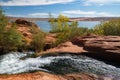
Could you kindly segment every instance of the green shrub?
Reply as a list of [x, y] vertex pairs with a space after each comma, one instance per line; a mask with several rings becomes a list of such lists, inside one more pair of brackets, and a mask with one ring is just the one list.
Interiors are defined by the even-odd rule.
[[68, 40], [70, 40], [74, 37], [76, 36], [80, 36], [88, 34], [89, 34], [93, 33], [91, 34], [107, 35], [116, 35], [120, 36], [120, 19], [110, 20], [111, 21], [106, 21], [96, 26], [92, 29], [85, 28], [81, 27], [78, 27], [78, 22], [68, 22], [69, 20], [70, 19], [62, 15], [61, 15], [59, 16], [57, 17], [59, 18], [50, 18], [51, 30], [51, 32], [58, 33], [57, 38], [56, 44], [59, 44]]
[[37, 52], [43, 51], [45, 44], [45, 39], [44, 41], [45, 37], [45, 33], [40, 30], [38, 30], [40, 31], [35, 34], [33, 34], [33, 39], [31, 43], [31, 46], [34, 51]]
[[104, 22], [94, 27], [94, 32], [95, 34], [106, 35], [116, 35], [120, 36], [120, 19], [114, 19], [116, 20], [112, 20], [105, 22]]
[[[7, 50], [10, 51], [14, 51], [18, 49], [18, 47], [22, 46], [23, 44], [22, 34], [20, 34], [17, 30], [15, 26], [13, 26], [9, 29], [8, 29], [4, 35], [4, 39], [3, 37], [4, 41], [3, 44], [4, 42], [4, 48], [7, 52]], [[13, 23], [13, 25], [14, 25], [14, 24]]]
[[56, 45], [60, 44], [61, 43], [72, 39], [73, 37], [83, 35], [89, 33], [89, 29], [88, 28], [78, 27], [78, 22], [77, 21], [69, 22], [69, 18], [65, 17], [67, 16], [59, 15], [58, 18], [56, 18], [50, 17], [50, 21], [49, 19], [51, 26], [51, 31], [50, 32], [54, 33], [58, 33], [57, 38]]
[[78, 27], [70, 27], [68, 31], [67, 32], [63, 32], [57, 35], [57, 39], [56, 44], [57, 45], [63, 42], [68, 41], [74, 38], [74, 37], [81, 36], [85, 35], [89, 33], [89, 29], [88, 28]]
[[0, 42], [0, 50], [2, 53], [6, 53], [10, 51], [15, 51], [19, 49], [17, 48], [23, 45], [23, 41], [22, 36], [13, 25], [12, 27], [5, 30], [4, 33], [0, 34], [2, 35]]
[[66, 30], [69, 26], [69, 22], [68, 24], [69, 18], [65, 17], [67, 16], [59, 15], [58, 18], [52, 18], [52, 16], [49, 20], [51, 27], [51, 31], [49, 32], [56, 33], [66, 31]]
[[22, 45], [22, 40], [23, 42], [22, 37], [22, 35], [18, 32], [15, 26], [15, 23], [12, 23], [12, 25], [9, 29], [8, 27], [7, 29], [8, 21], [3, 12], [1, 8], [0, 10], [0, 52], [2, 53], [6, 53], [10, 51], [15, 51], [19, 48], [18, 47]]

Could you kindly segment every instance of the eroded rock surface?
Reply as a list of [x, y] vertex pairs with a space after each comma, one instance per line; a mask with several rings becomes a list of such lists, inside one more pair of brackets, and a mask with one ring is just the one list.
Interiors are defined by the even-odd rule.
[[15, 22], [15, 23], [20, 25], [21, 23], [21, 25], [32, 26], [39, 27], [37, 25], [31, 22], [27, 21], [23, 19], [17, 19]]
[[[37, 72], [33, 73], [26, 73], [22, 74], [8, 75], [0, 75], [0, 80], [114, 80], [111, 78], [99, 76], [92, 74], [83, 74], [85, 73], [81, 74], [71, 74], [61, 75], [57, 75], [49, 73], [43, 72]], [[115, 80], [117, 80], [116, 78]]]
[[51, 54], [58, 53], [78, 53], [85, 52], [85, 50], [83, 50], [83, 47], [78, 47], [80, 46], [75, 45], [68, 41], [68, 42], [63, 43], [54, 48], [48, 49], [48, 50], [41, 53], [39, 53], [39, 55], [42, 54], [50, 54], [53, 53]]
[[38, 26], [34, 23], [27, 21], [23, 19], [18, 19], [15, 21], [17, 29], [23, 36], [23, 37], [27, 43], [29, 45], [31, 42], [33, 38], [33, 33], [37, 32], [37, 30], [38, 32], [40, 28], [38, 27], [40, 26]]
[[8, 75], [2, 75], [0, 76], [0, 80], [67, 80], [65, 79], [60, 76], [55, 75], [43, 72], [37, 72], [35, 73], [26, 73], [22, 74]]
[[97, 36], [93, 35], [95, 36], [87, 36], [81, 37], [77, 37], [72, 40], [72, 43], [77, 45], [80, 46], [84, 47], [84, 49], [91, 53], [93, 53], [88, 55], [93, 55], [93, 56], [102, 58], [103, 59], [110, 60], [108, 61], [120, 62], [119, 58], [120, 60], [120, 36]]

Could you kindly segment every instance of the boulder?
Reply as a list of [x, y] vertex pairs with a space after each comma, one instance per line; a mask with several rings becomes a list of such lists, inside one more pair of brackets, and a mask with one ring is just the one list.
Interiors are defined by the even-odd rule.
[[29, 45], [31, 42], [33, 38], [33, 32], [34, 34], [33, 30], [34, 28], [34, 31], [38, 31], [40, 29], [36, 24], [23, 19], [18, 19], [15, 21], [17, 29], [23, 36], [24, 41], [25, 40], [27, 45]]
[[77, 45], [81, 47], [81, 46], [85, 48], [84, 49], [88, 51], [89, 53], [89, 55], [100, 58], [100, 59], [104, 59], [110, 61], [116, 62], [120, 62], [119, 58], [120, 60], [120, 36], [99, 36], [93, 35], [95, 36], [87, 36], [81, 37], [77, 37], [72, 40], [72, 43]]
[[37, 25], [33, 23], [23, 19], [17, 19], [15, 22], [15, 23], [21, 25], [19, 24], [29, 26], [33, 26], [37, 27]]

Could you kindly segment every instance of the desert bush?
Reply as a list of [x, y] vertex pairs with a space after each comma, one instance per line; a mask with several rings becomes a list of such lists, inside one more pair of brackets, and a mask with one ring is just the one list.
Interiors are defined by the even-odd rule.
[[94, 32], [95, 34], [106, 35], [116, 35], [120, 36], [120, 19], [116, 19], [108, 21], [107, 21], [100, 24], [94, 27]]
[[39, 32], [38, 30], [36, 34], [33, 34], [33, 39], [31, 43], [31, 48], [36, 52], [44, 51], [43, 50], [45, 45], [45, 41], [44, 38], [45, 40], [45, 35], [46, 35], [43, 31], [39, 30]]
[[6, 53], [10, 51], [14, 51], [18, 49], [18, 47], [22, 45], [22, 36], [17, 30], [15, 26], [15, 23], [12, 23], [12, 26], [8, 28], [7, 25], [8, 25], [8, 21], [3, 12], [1, 8], [0, 11], [0, 52], [2, 53]]
[[61, 15], [59, 15], [58, 18], [52, 18], [54, 17], [50, 18], [49, 22], [50, 20], [51, 27], [51, 31], [49, 32], [58, 33], [57, 38], [56, 45], [57, 45], [68, 40], [71, 40], [73, 37], [83, 35], [88, 33], [89, 31], [89, 29], [88, 28], [78, 27], [78, 22], [77, 21], [69, 22], [69, 18], [65, 16]]
[[68, 41], [74, 38], [74, 37], [81, 36], [85, 35], [89, 33], [89, 29], [88, 28], [80, 27], [73, 27], [69, 28], [70, 29], [66, 32], [63, 32], [57, 35], [57, 39], [56, 44], [57, 45], [63, 42]]
[[7, 49], [9, 51], [13, 51], [19, 49], [17, 48], [23, 45], [23, 43], [22, 34], [19, 33], [13, 23], [11, 27], [11, 28], [7, 30], [5, 34], [4, 35], [4, 39], [3, 37], [4, 41], [3, 44], [4, 42], [4, 48], [7, 52]]
[[51, 26], [51, 31], [49, 32], [55, 33], [62, 32], [66, 31], [69, 26], [69, 22], [68, 24], [69, 18], [65, 17], [67, 16], [59, 15], [58, 18], [56, 18], [50, 17], [49, 21]]

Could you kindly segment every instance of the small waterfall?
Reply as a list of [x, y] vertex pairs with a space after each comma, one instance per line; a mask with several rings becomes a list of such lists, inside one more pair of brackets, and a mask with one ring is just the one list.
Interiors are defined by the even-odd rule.
[[72, 73], [79, 72], [77, 73], [81, 72], [85, 72], [97, 74], [109, 76], [118, 76], [119, 78], [120, 74], [120, 68], [118, 68], [114, 66], [107, 64], [101, 61], [96, 60], [85, 56], [79, 55], [80, 56], [76, 55], [67, 55], [51, 56], [47, 56], [45, 57], [41, 56], [34, 58], [28, 56], [33, 54], [29, 53], [27, 54], [16, 52], [12, 52], [14, 53], [11, 53], [0, 56], [0, 74], [13, 74], [27, 72], [39, 70], [50, 72], [52, 72], [58, 74]]
[[[28, 55], [31, 55], [29, 54], [17, 53], [13, 52], [15, 53], [11, 53], [4, 55], [0, 56], [0, 74], [14, 74], [19, 73], [32, 71], [37, 70], [44, 70], [42, 68], [38, 68], [44, 65], [44, 64], [48, 64], [52, 61], [48, 58], [46, 59], [40, 59], [40, 57], [36, 58], [27, 58]], [[25, 56], [26, 58], [24, 58]], [[25, 59], [22, 59], [23, 58]]]

